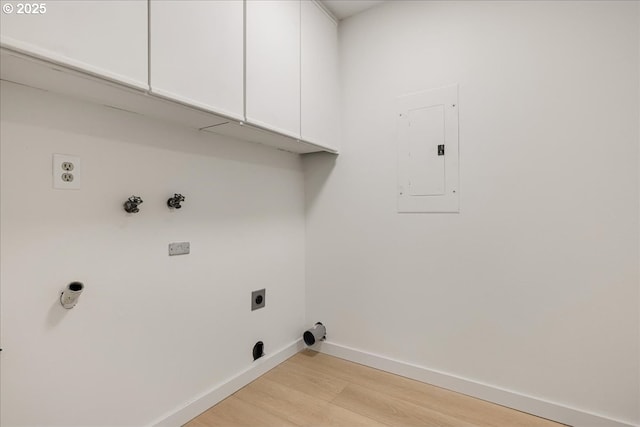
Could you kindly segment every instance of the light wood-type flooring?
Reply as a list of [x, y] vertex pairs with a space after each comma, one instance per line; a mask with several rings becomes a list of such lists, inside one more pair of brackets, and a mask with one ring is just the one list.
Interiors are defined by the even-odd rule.
[[450, 427], [480, 426], [503, 427], [563, 426], [557, 423], [450, 391], [316, 352], [305, 351], [297, 354], [188, 423], [186, 427], [224, 427], [341, 426], [347, 427], [366, 426], [427, 426]]

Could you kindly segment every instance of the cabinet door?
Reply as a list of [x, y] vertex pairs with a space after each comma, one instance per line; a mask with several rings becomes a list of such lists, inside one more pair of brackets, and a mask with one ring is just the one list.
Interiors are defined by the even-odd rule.
[[13, 6], [12, 13], [2, 12], [0, 20], [1, 45], [99, 75], [113, 80], [148, 90], [147, 11], [147, 0], [118, 1], [102, 0], [78, 0], [62, 1], [34, 2], [2, 2]]
[[337, 24], [314, 1], [302, 0], [301, 8], [301, 138], [306, 141], [337, 150], [339, 146], [340, 125], [339, 102], [338, 55], [338, 47]]
[[246, 0], [246, 116], [247, 122], [297, 138], [300, 138], [300, 2], [291, 0], [272, 1], [268, 0]]
[[244, 68], [243, 59], [244, 39], [244, 6], [242, 1], [234, 0], [223, 1], [177, 0], [150, 0], [150, 83], [152, 92], [173, 99], [211, 111], [223, 114], [238, 120], [244, 120], [243, 78]]

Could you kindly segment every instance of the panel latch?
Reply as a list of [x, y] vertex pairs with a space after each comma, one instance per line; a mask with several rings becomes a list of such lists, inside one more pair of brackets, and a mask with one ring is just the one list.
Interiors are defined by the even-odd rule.
[[444, 144], [440, 144], [442, 145], [438, 145], [438, 156], [444, 156], [445, 152], [445, 148]]

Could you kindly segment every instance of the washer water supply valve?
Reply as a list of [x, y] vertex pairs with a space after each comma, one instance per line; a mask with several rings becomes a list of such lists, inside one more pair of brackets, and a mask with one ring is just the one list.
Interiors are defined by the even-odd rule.
[[173, 197], [168, 199], [167, 204], [170, 208], [180, 209], [182, 207], [181, 203], [185, 201], [185, 197], [183, 195], [175, 193]]
[[139, 211], [138, 205], [143, 203], [143, 200], [138, 196], [132, 195], [124, 204], [124, 208], [126, 212], [131, 213], [138, 213]]

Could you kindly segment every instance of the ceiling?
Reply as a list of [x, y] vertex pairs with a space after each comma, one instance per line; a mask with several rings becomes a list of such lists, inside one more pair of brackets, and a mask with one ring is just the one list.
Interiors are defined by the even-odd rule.
[[321, 3], [332, 12], [335, 17], [341, 20], [361, 12], [370, 8], [383, 2], [383, 0], [321, 0]]

